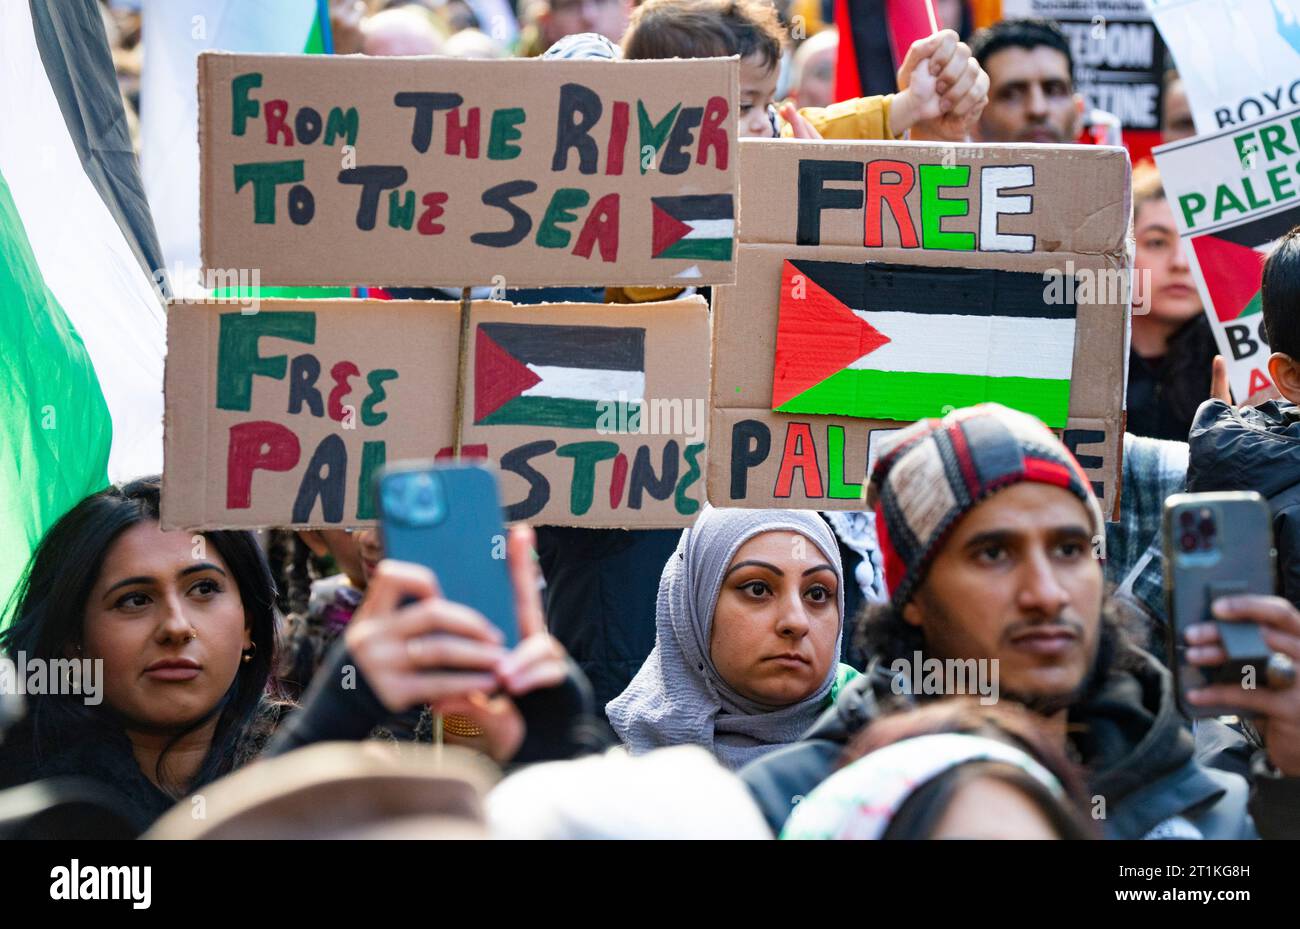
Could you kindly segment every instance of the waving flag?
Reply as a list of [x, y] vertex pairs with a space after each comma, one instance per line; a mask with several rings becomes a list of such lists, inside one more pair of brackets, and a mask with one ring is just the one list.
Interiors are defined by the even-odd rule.
[[1064, 426], [1069, 402], [1076, 310], [1072, 300], [1048, 304], [1042, 274], [984, 269], [931, 268], [888, 264], [789, 260], [783, 265], [771, 408], [779, 412], [828, 414], [906, 421], [942, 415], [945, 410], [991, 400], [1030, 413], [1054, 428]]
[[[168, 269], [180, 265], [197, 269], [200, 257], [198, 124], [197, 109], [197, 55], [206, 49], [275, 53], [316, 53], [329, 51], [330, 34], [327, 13], [316, 0], [170, 0], [143, 0], [144, 61], [141, 90], [141, 173], [153, 210]], [[296, 295], [274, 293], [268, 288], [261, 296]]]
[[160, 472], [164, 311], [152, 286], [151, 269], [161, 267], [157, 243], [135, 163], [98, 4], [91, 0], [27, 0], [0, 4], [0, 151], [0, 449], [0, 596], [8, 597], [32, 549], [49, 525], [80, 499], [114, 480]]
[[474, 423], [488, 425], [517, 424], [595, 430], [612, 404], [627, 405], [629, 415], [638, 412], [645, 392], [645, 332], [644, 328], [496, 323], [485, 323], [478, 325], [475, 340]]

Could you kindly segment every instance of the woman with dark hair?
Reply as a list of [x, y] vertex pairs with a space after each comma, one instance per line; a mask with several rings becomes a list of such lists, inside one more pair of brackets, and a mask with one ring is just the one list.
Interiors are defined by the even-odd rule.
[[[298, 711], [270, 692], [276, 647], [275, 590], [266, 558], [251, 531], [164, 532], [159, 525], [159, 480], [155, 476], [91, 495], [63, 516], [44, 536], [11, 603], [14, 621], [0, 636], [0, 649], [20, 667], [42, 669], [51, 686], [28, 697], [27, 715], [0, 744], [0, 788], [64, 775], [102, 781], [133, 826], [142, 831], [182, 797], [260, 756], [280, 754], [318, 741], [359, 740], [414, 707], [463, 716], [482, 730], [481, 748], [498, 762], [556, 759], [583, 749], [590, 694], [558, 642], [546, 632], [529, 532], [515, 528], [506, 547], [521, 638], [514, 650], [503, 648], [500, 633], [477, 611], [442, 598], [432, 571], [389, 560], [378, 564], [355, 618], [332, 647]], [[67, 681], [52, 679], [51, 668], [71, 672]]]
[[59, 680], [48, 681], [47, 694], [29, 695], [26, 718], [8, 734], [0, 753], [0, 786], [57, 776], [83, 776], [103, 781], [120, 796], [125, 814], [142, 829], [183, 795], [256, 758], [285, 706], [267, 693], [276, 637], [275, 591], [265, 557], [252, 533], [239, 531], [165, 532], [159, 528], [159, 480], [151, 477], [93, 494], [64, 515], [43, 537], [10, 603], [14, 622], [0, 634], [0, 650], [30, 667], [67, 668], [69, 658], [92, 670], [91, 688], [83, 677], [74, 694]]
[[858, 734], [845, 749], [838, 771], [815, 789], [795, 809], [780, 837], [845, 839], [1028, 838], [1084, 839], [1098, 837], [1085, 813], [1086, 795], [1078, 768], [1046, 738], [1027, 711], [1013, 705], [983, 706], [972, 699], [954, 698], [881, 718]]

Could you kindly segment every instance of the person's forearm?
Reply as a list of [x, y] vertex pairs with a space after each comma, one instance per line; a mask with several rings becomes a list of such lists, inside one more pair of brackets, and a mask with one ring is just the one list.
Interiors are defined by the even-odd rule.
[[520, 764], [567, 759], [599, 747], [593, 744], [592, 710], [594, 703], [590, 684], [575, 663], [570, 658], [567, 677], [559, 684], [514, 698], [525, 725], [525, 739], [510, 764]]
[[365, 739], [374, 727], [382, 723], [391, 715], [373, 692], [346, 646], [345, 638], [339, 637], [326, 656], [303, 698], [301, 707], [281, 724], [264, 753], [265, 757], [273, 757], [303, 746], [323, 741], [349, 741]]

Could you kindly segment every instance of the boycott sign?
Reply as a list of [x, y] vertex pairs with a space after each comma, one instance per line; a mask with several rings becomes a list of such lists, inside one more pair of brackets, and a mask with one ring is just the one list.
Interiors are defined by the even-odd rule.
[[172, 304], [169, 310], [162, 521], [167, 529], [356, 526], [374, 522], [373, 479], [387, 460], [449, 457], [453, 450], [458, 369], [467, 371], [462, 449], [466, 458], [487, 458], [500, 465], [506, 517], [538, 524], [681, 527], [700, 506], [706, 412], [708, 311], [702, 297], [685, 300], [625, 307], [555, 303], [524, 307], [488, 302], [472, 304], [469, 355], [458, 365], [460, 304], [445, 302], [329, 300], [264, 300], [258, 313], [245, 313], [230, 303]]
[[[745, 141], [740, 147], [743, 199], [736, 285], [715, 290], [708, 497], [717, 506], [859, 509], [868, 460], [881, 436], [913, 420], [988, 399], [1029, 411], [1060, 430], [1110, 512], [1117, 512], [1128, 286], [1129, 168], [1124, 150], [1109, 147], [995, 146], [976, 148], [943, 145]], [[774, 190], [791, 190], [795, 208]]]
[[1260, 290], [1264, 260], [1277, 240], [1300, 222], [1300, 178], [1296, 169], [1300, 151], [1300, 108], [1267, 119], [1162, 146], [1154, 151], [1164, 186], [1172, 204], [1186, 254], [1223, 357], [1228, 360], [1232, 394], [1241, 400], [1270, 385], [1266, 364], [1270, 352], [1262, 325]]
[[463, 418], [465, 446], [483, 447], [500, 469], [507, 518], [545, 524], [648, 528], [687, 526], [702, 503], [708, 381], [709, 308], [701, 296], [682, 300], [629, 306], [557, 304], [540, 307], [492, 303], [476, 304], [472, 316]]
[[203, 53], [199, 59], [202, 237], [205, 268], [259, 268], [263, 284], [488, 285], [708, 284], [733, 280], [737, 59], [629, 62], [367, 58], [363, 56], [274, 56]]
[[1145, 0], [1177, 64], [1198, 133], [1207, 134], [1224, 128], [1243, 124], [1300, 106], [1300, 0]]
[[1118, 117], [1125, 130], [1159, 131], [1162, 102], [1164, 45], [1143, 0], [1003, 0], [1003, 17], [1037, 17], [1055, 20], [1070, 40], [1076, 86], [1091, 107], [1107, 111]]

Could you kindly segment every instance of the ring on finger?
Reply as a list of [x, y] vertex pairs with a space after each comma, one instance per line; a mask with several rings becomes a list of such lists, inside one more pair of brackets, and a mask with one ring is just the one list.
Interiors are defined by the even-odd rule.
[[1289, 656], [1279, 652], [1274, 652], [1270, 655], [1266, 668], [1266, 681], [1269, 688], [1277, 690], [1291, 688], [1295, 683], [1297, 676], [1295, 664]]

